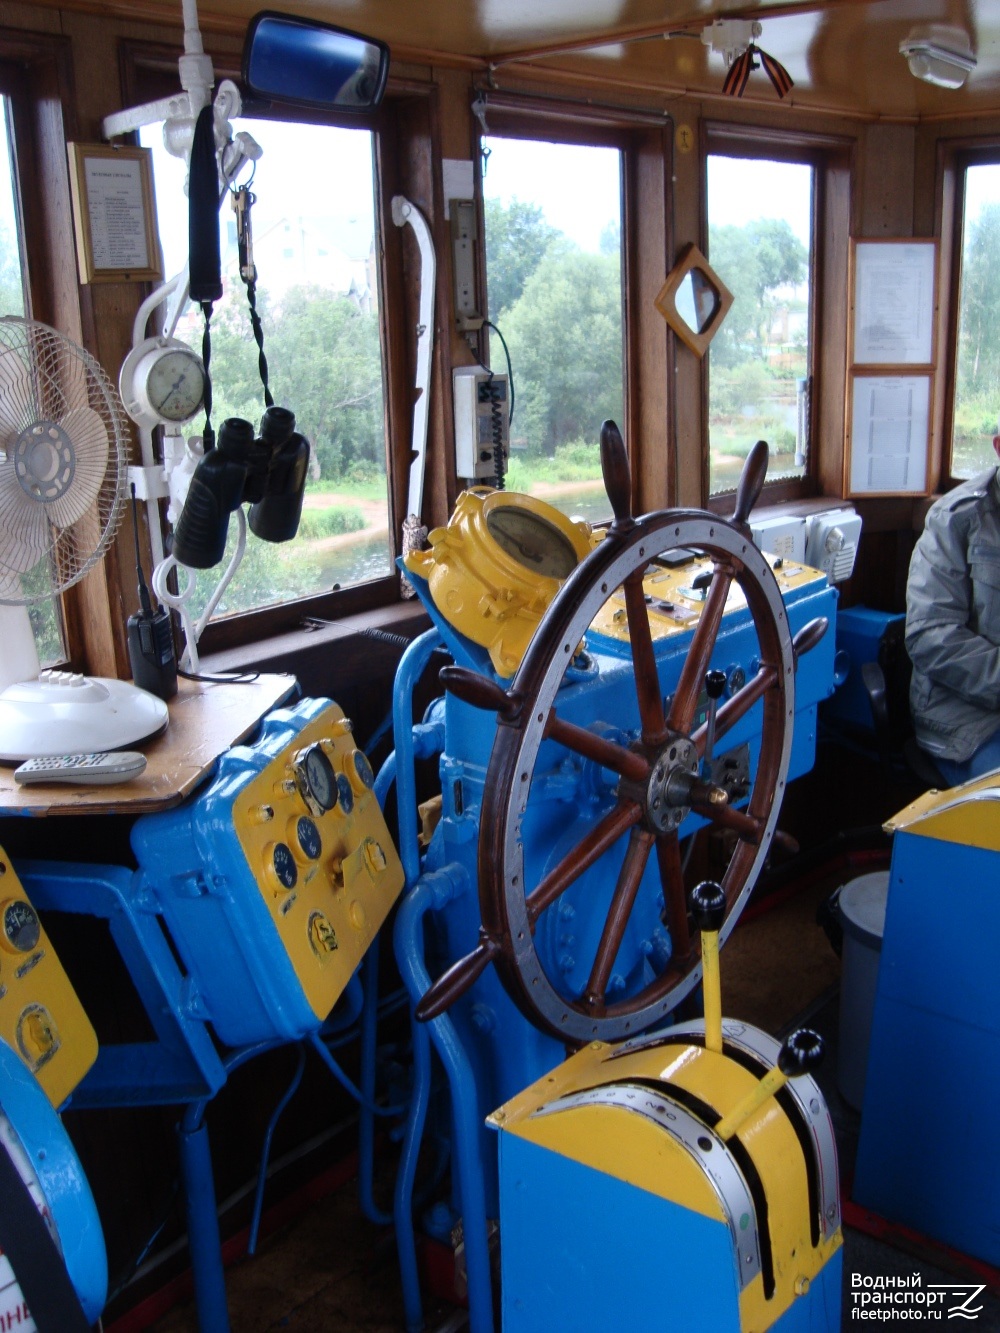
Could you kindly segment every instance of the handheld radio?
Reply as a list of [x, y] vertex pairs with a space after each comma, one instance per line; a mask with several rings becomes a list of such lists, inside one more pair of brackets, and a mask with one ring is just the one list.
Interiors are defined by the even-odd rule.
[[177, 692], [177, 672], [172, 629], [169, 612], [164, 608], [154, 611], [142, 569], [138, 537], [138, 525], [135, 488], [133, 484], [132, 495], [133, 523], [140, 610], [127, 618], [127, 643], [133, 679], [137, 686], [164, 700], [170, 700]]

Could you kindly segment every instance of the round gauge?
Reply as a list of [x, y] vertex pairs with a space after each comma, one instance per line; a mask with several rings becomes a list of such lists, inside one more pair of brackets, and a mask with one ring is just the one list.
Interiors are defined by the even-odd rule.
[[344, 815], [350, 815], [353, 809], [354, 801], [354, 794], [349, 780], [345, 774], [342, 773], [337, 775], [336, 782], [339, 799]]
[[206, 372], [201, 358], [189, 347], [178, 339], [166, 338], [148, 339], [128, 355], [122, 368], [119, 384], [122, 397], [129, 415], [140, 424], [149, 426], [157, 424], [181, 424], [192, 419], [203, 406], [206, 387]]
[[40, 938], [40, 920], [29, 902], [15, 899], [4, 904], [2, 910], [2, 943], [11, 951], [27, 953], [36, 948]]
[[370, 789], [374, 786], [374, 773], [366, 756], [361, 750], [355, 750], [353, 754], [353, 766], [355, 775], [363, 788]]
[[297, 881], [297, 870], [290, 847], [283, 843], [275, 843], [271, 852], [271, 866], [274, 875], [280, 885], [286, 889], [292, 889]]
[[568, 538], [546, 519], [530, 510], [510, 505], [490, 509], [485, 516], [487, 528], [491, 536], [504, 552], [534, 574], [563, 580], [574, 570], [579, 562], [577, 554]]
[[315, 860], [320, 857], [322, 849], [322, 842], [319, 830], [314, 821], [310, 818], [303, 816], [298, 819], [296, 826], [296, 838], [301, 849], [305, 856], [311, 860]]
[[306, 795], [322, 813], [329, 811], [338, 803], [337, 778], [330, 760], [318, 742], [310, 746], [298, 759], [295, 766], [297, 775]]

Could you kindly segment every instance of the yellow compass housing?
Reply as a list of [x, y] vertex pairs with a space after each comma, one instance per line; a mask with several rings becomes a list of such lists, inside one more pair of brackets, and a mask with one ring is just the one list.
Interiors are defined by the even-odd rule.
[[524, 493], [475, 488], [462, 492], [447, 526], [430, 531], [430, 550], [409, 553], [404, 559], [406, 569], [427, 581], [436, 608], [458, 632], [487, 650], [498, 676], [509, 677], [515, 673], [541, 618], [567, 577], [592, 548], [593, 538], [588, 524], [571, 520], [550, 505]]

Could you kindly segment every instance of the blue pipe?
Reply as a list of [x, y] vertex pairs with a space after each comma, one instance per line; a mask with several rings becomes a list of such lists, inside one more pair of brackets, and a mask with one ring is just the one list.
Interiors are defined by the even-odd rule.
[[212, 1167], [207, 1127], [204, 1122], [205, 1100], [188, 1105], [178, 1129], [180, 1161], [184, 1183], [189, 1251], [193, 1277], [199, 1333], [230, 1333]]
[[256, 1251], [272, 1139], [278, 1120], [300, 1085], [305, 1065], [305, 1049], [302, 1043], [297, 1043], [297, 1065], [291, 1081], [284, 1094], [276, 1106], [268, 1123], [261, 1154], [254, 1205], [251, 1219], [247, 1249], [248, 1255], [253, 1256]]
[[[400, 858], [404, 869], [406, 885], [411, 889], [420, 876], [415, 769], [415, 759], [419, 748], [422, 757], [439, 752], [444, 745], [443, 726], [434, 725], [428, 729], [422, 725], [414, 726], [412, 701], [414, 690], [432, 654], [442, 644], [440, 633], [432, 628], [414, 640], [402, 656], [396, 673], [393, 703], [393, 716]], [[437, 746], [427, 750], [424, 746]]]
[[[474, 1076], [456, 1029], [446, 1013], [425, 1024], [448, 1076], [454, 1131], [454, 1160], [461, 1203], [467, 1270], [471, 1333], [493, 1333], [493, 1307], [488, 1243], [483, 1165], [479, 1153], [478, 1097]], [[468, 878], [463, 867], [453, 864], [421, 877], [404, 899], [397, 914], [394, 932], [395, 957], [414, 1006], [432, 983], [423, 960], [423, 918], [429, 910], [441, 911], [451, 899], [468, 890]]]

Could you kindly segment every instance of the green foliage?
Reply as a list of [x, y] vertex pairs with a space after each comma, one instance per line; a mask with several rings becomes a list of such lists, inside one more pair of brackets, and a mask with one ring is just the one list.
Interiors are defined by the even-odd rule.
[[355, 507], [334, 506], [322, 509], [305, 509], [301, 516], [298, 531], [300, 537], [310, 540], [360, 531], [366, 527], [366, 520], [361, 510]]
[[963, 254], [962, 294], [957, 369], [960, 396], [990, 394], [994, 397], [992, 412], [996, 413], [1000, 387], [1000, 328], [996, 317], [1000, 305], [1000, 203], [984, 205], [977, 220], [970, 226]]
[[506, 481], [507, 489], [528, 492], [536, 482], [549, 483], [587, 481], [601, 476], [600, 449], [599, 442], [577, 440], [557, 448], [552, 458], [525, 456], [519, 453], [511, 456]]
[[732, 365], [752, 354], [762, 355], [778, 308], [776, 293], [782, 286], [793, 286], [803, 281], [807, 274], [808, 253], [784, 219], [759, 219], [740, 227], [730, 226], [710, 227], [709, 241], [711, 265], [734, 296], [734, 302], [712, 344], [712, 365]]
[[514, 198], [507, 207], [495, 199], [486, 199], [484, 203], [485, 233], [490, 319], [497, 324], [520, 297], [528, 280], [535, 271], [553, 240], [562, 233], [545, 221], [541, 207]]
[[597, 440], [604, 418], [622, 419], [622, 324], [619, 263], [615, 258], [552, 246], [525, 285], [523, 293], [503, 321], [516, 377], [518, 410], [513, 423], [513, 440], [527, 445], [530, 451], [553, 455], [559, 446], [575, 440]]
[[4, 221], [0, 221], [0, 316], [9, 315], [24, 317], [25, 307], [20, 258], [16, 236], [12, 234], [10, 226]]

